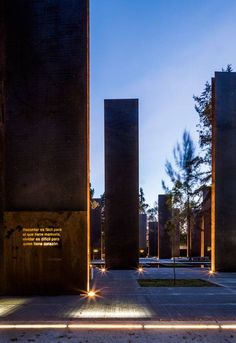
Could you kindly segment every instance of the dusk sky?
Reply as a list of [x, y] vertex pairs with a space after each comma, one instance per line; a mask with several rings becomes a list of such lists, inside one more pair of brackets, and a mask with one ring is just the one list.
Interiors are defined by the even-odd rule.
[[203, 89], [206, 81], [210, 81], [215, 72], [230, 64], [236, 71], [236, 46], [235, 42], [236, 32], [236, 0], [91, 0], [91, 6], [91, 150], [91, 180], [96, 196], [100, 196], [104, 191], [104, 99], [123, 98], [139, 98], [140, 104], [139, 112], [140, 178], [140, 186], [143, 187], [147, 202], [152, 206], [158, 195], [163, 192], [161, 185], [161, 179], [167, 179], [165, 172], [165, 162], [167, 158], [171, 160], [174, 145], [180, 140], [184, 129], [189, 130], [197, 145], [198, 136], [196, 130], [198, 118], [194, 108], [193, 94], [199, 95]]

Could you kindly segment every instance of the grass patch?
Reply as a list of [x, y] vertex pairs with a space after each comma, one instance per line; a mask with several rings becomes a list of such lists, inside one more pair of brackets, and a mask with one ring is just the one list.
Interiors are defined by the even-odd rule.
[[198, 267], [198, 269], [200, 265], [204, 265], [208, 266], [209, 264], [209, 262], [197, 262], [197, 265], [196, 263], [186, 262], [188, 263], [185, 262], [181, 263], [161, 263], [158, 265], [162, 268], [179, 268], [192, 267], [190, 268], [194, 267]]
[[190, 287], [216, 287], [217, 285], [205, 280], [199, 279], [176, 279], [174, 285], [174, 280], [172, 279], [137, 279], [138, 282], [141, 287]]

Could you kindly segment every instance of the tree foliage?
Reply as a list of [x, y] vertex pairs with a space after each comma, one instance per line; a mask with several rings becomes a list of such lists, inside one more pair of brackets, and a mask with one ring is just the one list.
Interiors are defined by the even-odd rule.
[[144, 196], [144, 192], [142, 187], [140, 187], [139, 194], [139, 213], [141, 214], [145, 214], [147, 209], [150, 206], [144, 201], [146, 201]]
[[173, 226], [179, 225], [180, 229], [187, 232], [188, 242], [188, 254], [191, 255], [190, 246], [190, 238], [192, 214], [194, 210], [198, 209], [200, 203], [201, 191], [200, 193], [201, 187], [200, 177], [201, 159], [196, 154], [195, 146], [189, 132], [185, 130], [182, 137], [182, 143], [175, 146], [173, 152], [174, 162], [174, 166], [167, 159], [165, 167], [166, 172], [170, 179], [171, 183], [171, 189], [162, 181], [163, 188], [168, 195], [168, 203], [172, 210], [172, 216]]
[[153, 222], [153, 221], [157, 221], [158, 210], [158, 206], [157, 202], [155, 202], [153, 207], [148, 209], [147, 211], [148, 221]]
[[[211, 171], [212, 149], [212, 89], [211, 84], [207, 81], [204, 86], [202, 93], [198, 96], [193, 96], [195, 103], [195, 109], [198, 114], [199, 118], [199, 122], [197, 126], [197, 130], [199, 134], [199, 144], [201, 151], [201, 157], [202, 169], [203, 171], [201, 176], [201, 180], [202, 184], [208, 184], [211, 180]], [[233, 71], [232, 67], [229, 63], [226, 68], [222, 68], [222, 72], [231, 72]]]

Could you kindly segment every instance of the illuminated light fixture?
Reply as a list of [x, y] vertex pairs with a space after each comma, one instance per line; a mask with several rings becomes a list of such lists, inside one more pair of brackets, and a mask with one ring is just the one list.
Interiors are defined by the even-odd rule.
[[209, 272], [209, 275], [213, 275], [214, 273], [213, 269], [212, 271], [211, 269]]
[[9, 325], [5, 324], [7, 325], [0, 325], [0, 329], [63, 329], [67, 328], [67, 324], [23, 324]]
[[222, 328], [220, 329], [236, 329], [236, 325], [234, 324], [227, 324], [219, 326]]
[[92, 290], [90, 290], [89, 292], [88, 290], [87, 296], [90, 298], [94, 298], [96, 296], [96, 292]]
[[220, 325], [214, 324], [128, 324], [124, 323], [116, 324], [68, 324], [63, 324], [0, 324], [0, 329], [94, 329], [94, 330], [98, 329], [113, 330], [117, 329], [122, 330], [142, 330], [144, 329], [149, 330], [157, 329], [155, 330], [169, 329], [182, 330], [180, 329], [189, 330], [189, 329], [196, 330], [217, 330], [221, 329], [226, 330], [232, 330], [236, 329], [236, 324], [224, 324]]
[[175, 330], [182, 329], [197, 329], [195, 330], [202, 329], [220, 329], [220, 325], [202, 324], [164, 324], [151, 324], [149, 325], [144, 325], [144, 329], [177, 329]]
[[95, 300], [95, 298], [100, 297], [100, 295], [101, 289], [97, 290], [93, 289], [91, 289], [87, 291], [81, 291], [80, 297], [86, 298], [88, 299]]
[[69, 323], [68, 328], [75, 329], [143, 329], [143, 325], [141, 324], [70, 324]]
[[143, 273], [144, 272], [144, 268], [141, 266], [140, 265], [137, 269], [137, 270], [139, 273]]
[[105, 271], [107, 271], [105, 267], [102, 267], [100, 270], [102, 274], [103, 272], [103, 274], [107, 272]]
[[97, 249], [93, 249], [94, 254], [95, 253], [98, 253], [100, 251]]
[[140, 251], [139, 249], [140, 253], [144, 253], [144, 249], [140, 249]]

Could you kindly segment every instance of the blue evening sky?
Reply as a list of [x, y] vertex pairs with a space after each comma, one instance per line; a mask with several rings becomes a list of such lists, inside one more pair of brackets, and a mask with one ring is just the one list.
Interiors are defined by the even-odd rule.
[[104, 99], [121, 98], [139, 98], [140, 103], [139, 120], [140, 169], [140, 184], [143, 188], [147, 202], [152, 206], [158, 195], [163, 192], [161, 185], [161, 180], [166, 178], [164, 165], [167, 158], [171, 160], [173, 147], [181, 137], [184, 129], [190, 130], [192, 136], [197, 143], [196, 125], [199, 120], [194, 108], [193, 94], [199, 95], [203, 89], [206, 80], [210, 80], [215, 71], [231, 63], [236, 71], [236, 46], [235, 42], [236, 32], [236, 0], [90, 0], [91, 4], [91, 146], [91, 180], [96, 196], [100, 196], [104, 191]]

